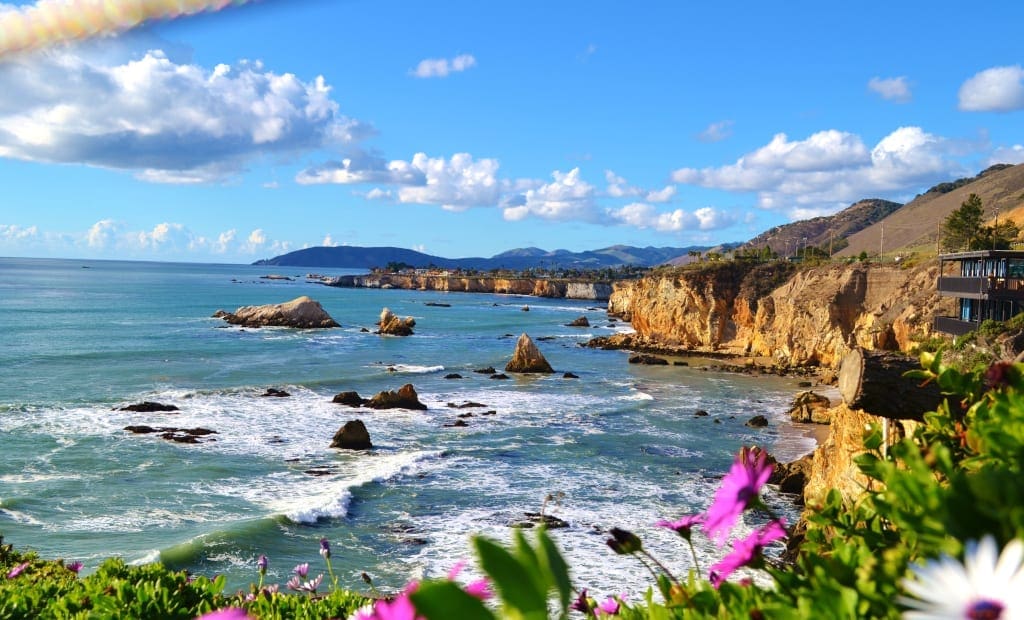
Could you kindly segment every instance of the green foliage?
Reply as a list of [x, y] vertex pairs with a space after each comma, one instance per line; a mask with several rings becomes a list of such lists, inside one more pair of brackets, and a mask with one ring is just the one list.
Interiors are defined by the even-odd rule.
[[980, 247], [984, 210], [980, 197], [972, 193], [963, 203], [944, 220], [942, 230], [942, 246], [948, 250], [965, 250]]

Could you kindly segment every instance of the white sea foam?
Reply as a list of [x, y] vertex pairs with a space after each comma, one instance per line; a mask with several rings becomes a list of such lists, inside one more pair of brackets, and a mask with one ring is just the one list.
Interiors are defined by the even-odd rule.
[[37, 526], [42, 525], [42, 522], [27, 513], [10, 509], [0, 508], [0, 515], [17, 523], [28, 525]]
[[422, 365], [404, 364], [392, 364], [388, 365], [373, 365], [372, 368], [382, 368], [390, 373], [411, 374], [427, 374], [439, 372], [445, 370], [445, 366], [441, 365], [426, 366]]

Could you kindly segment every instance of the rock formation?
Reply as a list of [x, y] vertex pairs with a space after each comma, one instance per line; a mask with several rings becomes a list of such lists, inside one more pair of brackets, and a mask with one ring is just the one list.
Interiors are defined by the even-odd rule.
[[526, 333], [523, 333], [518, 340], [512, 358], [505, 367], [505, 372], [526, 373], [554, 373], [553, 369], [532, 340]]
[[226, 313], [218, 312], [224, 320], [231, 324], [255, 328], [267, 326], [276, 326], [300, 328], [328, 328], [341, 326], [321, 307], [320, 303], [307, 296], [302, 296], [286, 303], [257, 306], [244, 306], [239, 308], [233, 313]]
[[400, 336], [408, 336], [413, 334], [412, 328], [416, 323], [412, 317], [407, 317], [404, 319], [399, 318], [388, 308], [383, 308], [380, 316], [378, 333], [382, 334]]
[[383, 391], [373, 396], [365, 405], [370, 408], [379, 409], [401, 408], [405, 409], [422, 410], [426, 410], [427, 406], [421, 403], [418, 399], [418, 395], [411, 384], [404, 384], [397, 392], [393, 391]]
[[831, 402], [829, 398], [811, 391], [806, 391], [798, 394], [791, 405], [790, 414], [791, 420], [795, 422], [808, 423], [827, 424], [831, 422], [830, 411]]
[[145, 413], [154, 412], [172, 412], [179, 411], [178, 407], [174, 405], [169, 405], [148, 401], [129, 405], [116, 409], [120, 411], [141, 412]]
[[668, 365], [668, 361], [666, 359], [651, 355], [645, 354], [633, 354], [628, 359], [628, 363], [632, 364], [653, 365]]
[[335, 395], [332, 400], [333, 403], [346, 405], [352, 407], [359, 407], [367, 403], [368, 401], [360, 396], [356, 391], [345, 391]]
[[372, 445], [369, 434], [364, 424], [361, 420], [356, 419], [348, 421], [340, 428], [334, 436], [330, 448], [336, 448], [358, 450], [364, 450], [371, 449]]
[[590, 323], [586, 316], [581, 316], [576, 319], [565, 325], [571, 327], [589, 327]]

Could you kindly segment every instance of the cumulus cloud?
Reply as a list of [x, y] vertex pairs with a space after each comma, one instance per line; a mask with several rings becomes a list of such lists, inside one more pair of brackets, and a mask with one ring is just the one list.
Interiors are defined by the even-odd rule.
[[651, 205], [643, 203], [631, 203], [619, 209], [612, 209], [607, 212], [612, 219], [627, 225], [643, 229], [652, 229], [663, 232], [707, 231], [725, 228], [735, 223], [735, 217], [724, 211], [710, 207], [704, 207], [691, 212], [678, 209], [668, 212], [658, 212], [656, 208]]
[[675, 185], [669, 185], [659, 190], [654, 190], [647, 192], [645, 198], [647, 202], [662, 203], [671, 201], [678, 191]]
[[397, 190], [391, 192], [376, 187], [364, 196], [371, 199], [393, 199], [400, 203], [440, 205], [447, 210], [459, 211], [476, 206], [496, 206], [499, 202], [502, 184], [497, 177], [499, 162], [490, 158], [475, 159], [468, 153], [457, 153], [447, 159], [443, 157], [432, 158], [421, 152], [415, 154], [411, 161], [395, 160], [389, 162], [377, 156], [361, 153], [337, 162], [331, 162], [302, 171], [295, 179], [301, 184], [316, 184], [329, 183], [346, 184], [377, 183], [398, 186]]
[[232, 229], [220, 233], [217, 240], [213, 246], [213, 252], [219, 254], [223, 254], [228, 252], [229, 248], [235, 240], [237, 233], [236, 229]]
[[73, 163], [134, 171], [141, 180], [170, 183], [192, 183], [222, 180], [243, 170], [249, 160], [263, 155], [293, 152], [353, 142], [370, 133], [368, 126], [341, 115], [322, 76], [306, 82], [289, 73], [280, 74], [265, 70], [259, 62], [242, 62], [235, 66], [218, 65], [211, 70], [197, 65], [176, 63], [156, 49], [126, 63], [89, 57], [65, 50], [45, 52], [7, 60], [0, 68], [0, 88], [6, 95], [0, 103], [0, 157], [46, 162]]
[[597, 218], [595, 199], [596, 188], [581, 178], [579, 168], [575, 168], [567, 173], [556, 171], [552, 173], [552, 182], [527, 191], [510, 199], [503, 211], [504, 220], [518, 221], [530, 216], [555, 221], [579, 220], [594, 222]]
[[420, 61], [415, 69], [409, 73], [418, 78], [441, 78], [446, 77], [452, 73], [462, 72], [476, 66], [476, 60], [474, 56], [470, 54], [461, 54], [449, 60], [444, 58], [430, 59], [425, 59]]
[[814, 209], [829, 212], [868, 195], [913, 191], [924, 185], [965, 172], [952, 156], [962, 153], [962, 145], [928, 133], [918, 127], [901, 127], [886, 136], [869, 150], [857, 135], [832, 130], [818, 132], [804, 140], [790, 141], [785, 134], [777, 134], [769, 144], [738, 159], [734, 164], [699, 169], [689, 168], [678, 169], [672, 175], [675, 182], [735, 192], [757, 192], [759, 206], [772, 209], [787, 209], [792, 216], [796, 209]]
[[11, 241], [21, 241], [29, 239], [33, 239], [39, 237], [39, 231], [37, 226], [22, 227], [17, 225], [12, 225], [0, 224], [0, 240]]
[[1005, 112], [1024, 109], [1024, 69], [1019, 65], [994, 67], [982, 71], [965, 81], [959, 89], [959, 109], [966, 111], [984, 111]]
[[998, 163], [1017, 164], [1024, 163], [1024, 145], [1012, 145], [1014, 146], [996, 148], [987, 160], [986, 165], [990, 166]]
[[896, 103], [907, 103], [911, 101], [912, 95], [909, 84], [905, 76], [901, 76], [894, 78], [888, 78], [872, 77], [869, 81], [867, 86], [869, 90], [874, 92], [886, 100], [892, 101]]
[[100, 250], [105, 249], [113, 243], [121, 227], [118, 223], [111, 219], [105, 219], [94, 223], [86, 233], [86, 242], [89, 247]]
[[644, 197], [646, 201], [661, 203], [670, 201], [676, 193], [676, 187], [671, 185], [665, 187], [659, 190], [647, 190], [631, 185], [622, 177], [610, 170], [605, 170], [605, 178], [607, 185], [605, 192], [607, 196], [615, 198], [638, 197]]
[[697, 135], [698, 141], [711, 143], [722, 141], [732, 136], [733, 120], [724, 120], [712, 123]]

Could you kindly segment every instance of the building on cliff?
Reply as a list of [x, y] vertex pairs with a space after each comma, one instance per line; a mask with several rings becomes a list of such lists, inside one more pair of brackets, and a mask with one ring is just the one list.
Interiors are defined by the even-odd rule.
[[[1005, 321], [1024, 311], [1024, 251], [985, 250], [939, 255], [940, 267], [937, 288], [940, 295], [958, 298], [958, 317], [935, 317], [935, 330], [954, 335], [961, 335], [976, 329], [985, 320]], [[953, 272], [947, 276], [947, 270]]]

